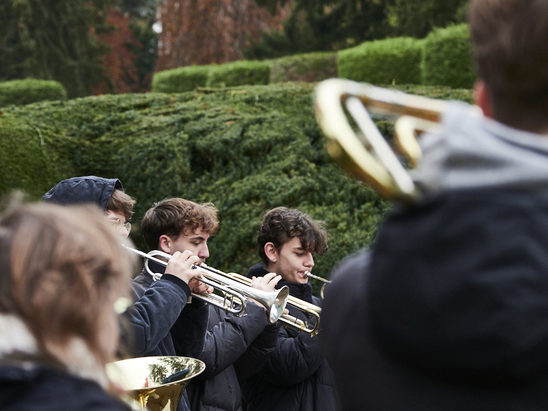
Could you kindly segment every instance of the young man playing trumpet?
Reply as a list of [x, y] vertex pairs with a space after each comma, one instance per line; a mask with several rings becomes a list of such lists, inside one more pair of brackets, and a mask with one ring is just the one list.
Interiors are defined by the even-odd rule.
[[[273, 347], [278, 330], [277, 326], [268, 324], [264, 308], [248, 300], [244, 317], [237, 317], [212, 304], [208, 304], [209, 318], [203, 349], [195, 356], [206, 364], [206, 370], [188, 384], [187, 389], [193, 411], [208, 410], [218, 410], [235, 411], [242, 409], [242, 397], [237, 374], [249, 376], [259, 367]], [[142, 232], [149, 247], [169, 254], [173, 254], [183, 250], [189, 250], [203, 263], [209, 256], [208, 239], [217, 232], [218, 224], [217, 211], [211, 203], [200, 204], [180, 198], [171, 198], [159, 202], [147, 211], [141, 223]], [[281, 277], [271, 274], [253, 282], [253, 287], [265, 291], [272, 291]], [[144, 270], [135, 280], [146, 288], [153, 283], [153, 277]], [[162, 272], [162, 267], [150, 264], [154, 271]], [[195, 296], [191, 305], [202, 304]], [[193, 339], [192, 334], [179, 336], [185, 339]]]
[[[330, 411], [336, 408], [336, 395], [330, 368], [320, 350], [319, 337], [308, 333], [285, 327], [280, 329], [275, 348], [266, 363], [254, 378], [245, 380], [243, 386], [248, 411], [289, 410], [303, 410]], [[262, 262], [251, 267], [248, 272], [248, 277], [259, 277], [273, 273], [280, 275], [283, 279], [278, 283], [278, 287], [285, 285], [289, 287], [291, 296], [311, 304], [321, 305], [321, 300], [313, 295], [306, 273], [311, 271], [314, 265], [313, 254], [323, 254], [327, 249], [327, 234], [320, 225], [307, 215], [297, 210], [278, 206], [265, 214], [258, 235], [258, 249]], [[310, 320], [306, 314], [292, 306], [288, 305], [289, 314], [305, 322]]]

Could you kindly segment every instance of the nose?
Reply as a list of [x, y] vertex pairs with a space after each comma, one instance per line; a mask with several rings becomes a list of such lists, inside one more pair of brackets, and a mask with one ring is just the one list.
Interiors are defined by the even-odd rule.
[[308, 252], [306, 255], [306, 260], [305, 258], [304, 264], [306, 268], [311, 269], [314, 265], [314, 259], [312, 255], [312, 253]]
[[209, 257], [209, 250], [206, 242], [200, 248], [198, 252], [198, 256], [204, 263], [206, 259], [207, 258]]

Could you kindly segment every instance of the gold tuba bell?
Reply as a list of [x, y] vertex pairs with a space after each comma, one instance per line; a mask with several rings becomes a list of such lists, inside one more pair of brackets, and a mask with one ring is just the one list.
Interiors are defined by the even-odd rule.
[[316, 86], [314, 97], [314, 106], [317, 120], [322, 130], [327, 137], [327, 151], [344, 169], [355, 177], [368, 183], [386, 198], [408, 201], [413, 201], [418, 197], [419, 193], [410, 175], [386, 141], [371, 118], [370, 113], [399, 117], [395, 123], [395, 140], [401, 154], [414, 166], [421, 160], [421, 150], [417, 141], [417, 135], [439, 125], [440, 118], [447, 105], [445, 101], [414, 95], [344, 79], [329, 79], [321, 82]]
[[205, 370], [205, 364], [200, 360], [188, 357], [174, 356], [158, 356], [156, 357], [148, 357], [132, 358], [118, 361], [107, 364], [107, 373], [111, 381], [119, 385], [130, 398], [137, 405], [134, 409], [148, 410], [152, 411], [163, 410], [176, 411], [183, 392], [188, 382]]

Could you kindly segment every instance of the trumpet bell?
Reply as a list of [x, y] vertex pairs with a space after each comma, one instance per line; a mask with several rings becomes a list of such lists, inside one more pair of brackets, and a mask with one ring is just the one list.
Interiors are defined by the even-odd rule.
[[188, 382], [205, 370], [205, 364], [200, 360], [188, 357], [174, 356], [158, 356], [156, 357], [144, 357], [121, 360], [107, 364], [107, 373], [110, 379], [120, 385], [126, 394], [144, 410], [176, 410], [183, 392]]

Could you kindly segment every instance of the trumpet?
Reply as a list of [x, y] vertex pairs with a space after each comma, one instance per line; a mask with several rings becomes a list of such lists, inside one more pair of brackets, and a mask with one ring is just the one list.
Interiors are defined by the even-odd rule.
[[327, 285], [331, 283], [331, 281], [322, 277], [315, 275], [308, 271], [306, 271], [304, 275], [308, 277], [324, 283], [323, 284], [320, 291], [320, 295], [322, 299], [324, 298], [324, 294], [325, 288]]
[[[284, 326], [308, 333], [312, 336], [316, 335], [319, 331], [321, 307], [296, 298], [288, 294], [287, 303], [288, 306], [292, 306], [310, 316], [314, 318], [314, 321], [310, 326], [309, 323], [289, 314], [283, 313], [278, 320]], [[235, 279], [243, 284], [250, 286], [251, 284], [251, 279], [239, 274], [235, 274]]]
[[[239, 278], [244, 277], [235, 273], [226, 273], [208, 266], [204, 263], [192, 267], [201, 271], [202, 275], [200, 281], [211, 286], [222, 295], [210, 294], [205, 293], [203, 294], [193, 293], [192, 296], [214, 305], [235, 315], [240, 316], [245, 313], [246, 303], [247, 299], [252, 299], [262, 305], [266, 310], [269, 323], [275, 323], [282, 315], [288, 302], [289, 292], [289, 288], [285, 286], [275, 291], [269, 292], [256, 289], [249, 284], [244, 284]], [[154, 250], [148, 253], [129, 247], [124, 246], [129, 250], [145, 258], [145, 268], [155, 281], [161, 278], [162, 274], [153, 272], [149, 267], [149, 261], [153, 261], [165, 267], [168, 266], [166, 260], [170, 259], [171, 255], [158, 250]]]
[[[314, 105], [317, 122], [328, 139], [326, 146], [328, 153], [348, 172], [359, 179], [366, 181], [384, 197], [410, 202], [415, 201], [420, 194], [410, 175], [388, 144], [370, 117], [370, 112], [383, 115], [398, 116], [395, 126], [395, 140], [401, 154], [414, 166], [420, 161], [422, 153], [417, 138], [422, 132], [431, 130], [439, 125], [441, 114], [446, 110], [448, 102], [410, 94], [343, 79], [328, 79], [319, 83], [315, 90]], [[356, 127], [351, 126], [349, 116]]]

